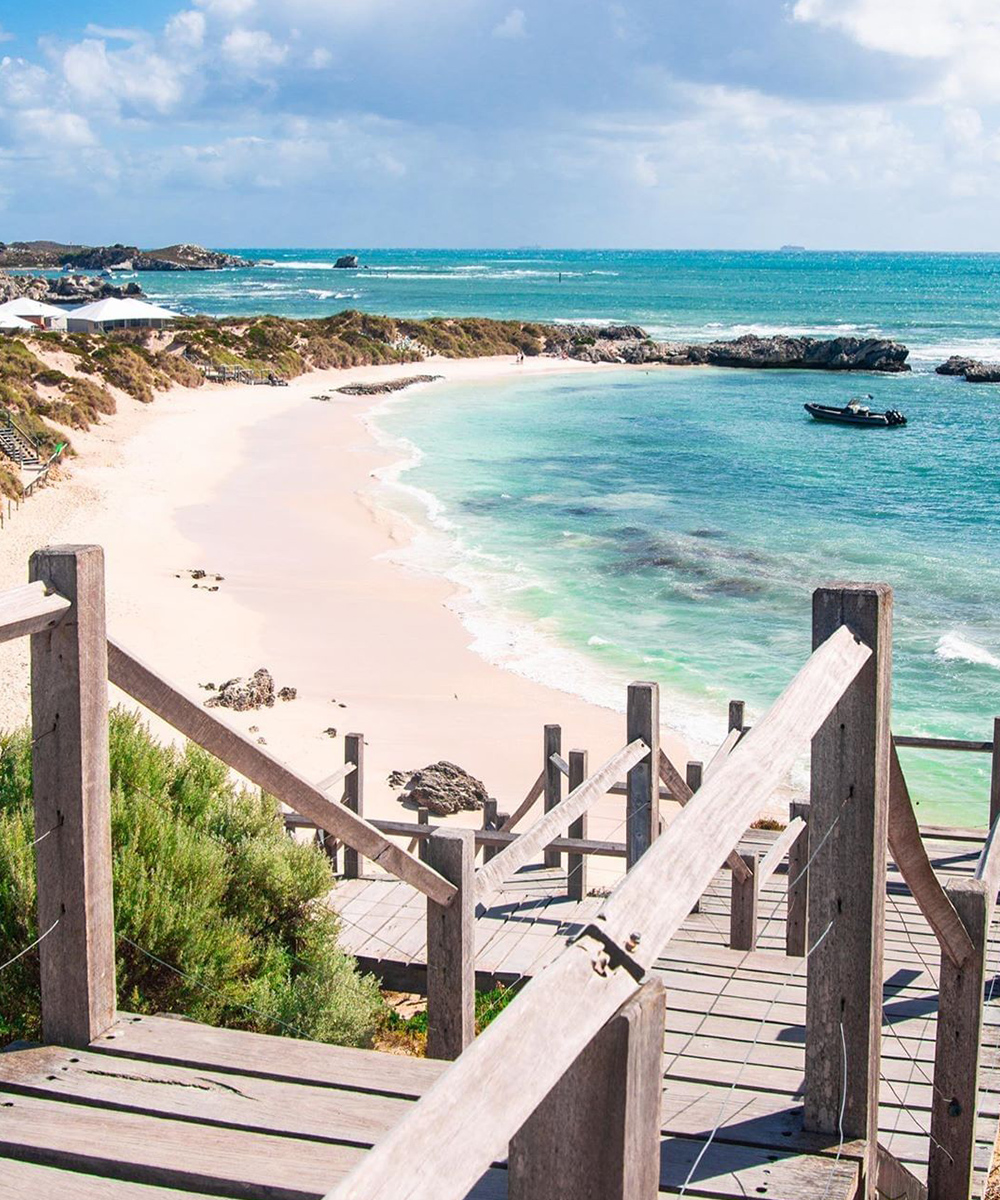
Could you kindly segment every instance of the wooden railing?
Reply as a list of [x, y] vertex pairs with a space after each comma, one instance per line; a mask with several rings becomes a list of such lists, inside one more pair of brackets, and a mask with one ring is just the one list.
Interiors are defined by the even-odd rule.
[[[804, 1126], [851, 1145], [862, 1171], [859, 1195], [874, 1196], [876, 1180], [897, 1180], [908, 1197], [925, 1193], [877, 1139], [887, 847], [938, 937], [942, 948], [927, 1199], [963, 1200], [971, 1186], [987, 937], [1000, 881], [1000, 823], [995, 820], [974, 879], [940, 886], [922, 848], [889, 730], [891, 592], [880, 584], [821, 588], [814, 597], [813, 654], [766, 714], [700, 771], [681, 779], [659, 752], [656, 685], [633, 684], [627, 744], [590, 776], [579, 750], [564, 759], [548, 734], [546, 763], [571, 784], [527, 831], [417, 828], [427, 847], [423, 860], [390, 841], [404, 823], [366, 821], [363, 814], [363, 738], [352, 734], [344, 766], [317, 786], [230, 727], [106, 635], [102, 551], [92, 547], [58, 547], [32, 555], [29, 585], [0, 595], [0, 641], [31, 636], [34, 824], [48, 833], [36, 845], [43, 1029], [45, 1040], [84, 1048], [111, 1026], [116, 1013], [106, 686], [109, 678], [145, 707], [330, 834], [362, 860], [367, 857], [427, 895], [429, 1053], [457, 1060], [328, 1197], [332, 1200], [460, 1200], [493, 1161], [507, 1157], [509, 1194], [515, 1200], [548, 1200], [590, 1193], [614, 1200], [653, 1200], [658, 1184], [663, 990], [650, 973], [664, 948], [792, 765], [811, 746], [810, 798], [761, 861], [741, 861], [749, 880], [733, 870], [733, 887], [752, 896], [786, 853], [790, 864], [789, 922], [807, 955]], [[591, 922], [478, 1038], [473, 1037], [475, 901], [490, 899], [502, 879], [535, 854], [605, 852], [567, 834], [622, 776], [639, 815], [619, 853], [631, 860], [644, 836], [648, 844]], [[663, 775], [672, 793], [690, 792], [679, 814], [661, 833], [657, 816]], [[475, 873], [475, 839], [500, 850]], [[741, 907], [745, 941], [753, 943], [753, 904]], [[344, 803], [331, 801], [327, 790], [343, 786]]]

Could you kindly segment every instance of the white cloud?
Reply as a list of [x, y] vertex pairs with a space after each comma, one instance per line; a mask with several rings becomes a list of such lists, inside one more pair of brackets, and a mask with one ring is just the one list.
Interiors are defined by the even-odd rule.
[[246, 15], [256, 7], [255, 0], [196, 0], [199, 6], [205, 9], [211, 16], [218, 17], [224, 20], [232, 20]]
[[14, 40], [15, 35], [5, 30], [0, 23], [0, 43]]
[[143, 45], [135, 45], [123, 50], [109, 52], [104, 40], [86, 39], [65, 50], [61, 62], [64, 80], [73, 96], [86, 106], [105, 111], [118, 111], [123, 104], [142, 112], [167, 113], [176, 107], [183, 97], [183, 77], [187, 69], [183, 63], [170, 61]]
[[287, 47], [278, 44], [267, 31], [237, 28], [225, 36], [221, 47], [223, 56], [235, 67], [245, 73], [252, 74], [264, 68], [280, 65], [287, 56]]
[[647, 153], [641, 152], [635, 155], [633, 162], [633, 179], [640, 186], [650, 188], [657, 186], [659, 182], [659, 177], [657, 169]]
[[497, 38], [508, 39], [522, 38], [526, 36], [526, 13], [520, 8], [514, 8], [492, 29], [492, 36]]
[[204, 41], [206, 29], [206, 19], [202, 12], [195, 10], [186, 10], [177, 13], [168, 20], [164, 32], [166, 39], [171, 46], [180, 50], [195, 50], [200, 48]]
[[18, 134], [21, 140], [28, 143], [44, 143], [54, 147], [83, 148], [95, 146], [97, 139], [85, 117], [78, 114], [62, 112], [45, 108], [21, 110], [18, 115]]
[[332, 63], [333, 57], [330, 51], [323, 47], [316, 47], [309, 55], [307, 61], [308, 66], [313, 69], [323, 69]]
[[0, 101], [16, 109], [44, 106], [47, 97], [51, 99], [52, 81], [51, 76], [44, 68], [20, 58], [5, 56], [0, 62]]

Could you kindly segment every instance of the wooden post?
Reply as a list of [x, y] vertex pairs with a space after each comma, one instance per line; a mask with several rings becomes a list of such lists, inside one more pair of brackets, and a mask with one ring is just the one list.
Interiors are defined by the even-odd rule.
[[790, 805], [790, 819], [802, 818], [805, 823], [804, 828], [789, 849], [788, 858], [786, 927], [786, 954], [790, 956], [804, 956], [807, 950], [808, 897], [809, 825], [810, 803], [802, 801], [793, 801]]
[[661, 1060], [665, 1013], [665, 995], [662, 983], [652, 979], [630, 998], [594, 1037], [510, 1142], [508, 1161], [508, 1195], [511, 1200], [655, 1200], [659, 1193], [660, 1153]]
[[[687, 762], [685, 773], [685, 780], [692, 793], [696, 793], [701, 786], [703, 781], [703, 763], [693, 760]], [[700, 912], [700, 896], [691, 909], [692, 913]]]
[[994, 718], [993, 725], [993, 746], [991, 758], [990, 797], [990, 810], [989, 827], [992, 828], [1000, 811], [1000, 718]]
[[733, 700], [729, 702], [728, 719], [728, 731], [741, 730], [744, 728], [745, 720], [745, 702], [741, 700]]
[[[422, 837], [417, 840], [417, 852], [418, 856], [422, 861], [427, 862], [427, 853], [428, 837]], [[419, 825], [429, 825], [430, 810], [426, 807], [422, 806], [417, 809], [417, 820]]]
[[428, 864], [458, 888], [458, 894], [447, 908], [427, 898], [427, 1000], [428, 1022], [427, 1057], [456, 1060], [475, 1035], [474, 891], [474, 831], [466, 829], [440, 829], [426, 839]]
[[815, 848], [829, 835], [810, 867], [808, 922], [810, 953], [807, 982], [804, 1123], [808, 1130], [835, 1133], [842, 1124], [844, 1138], [864, 1139], [867, 1144], [858, 1196], [874, 1197], [880, 1064], [890, 744], [892, 592], [886, 584], [855, 584], [816, 589], [813, 599], [813, 646], [818, 647], [843, 624], [873, 652], [812, 740], [810, 839]]
[[[482, 830], [493, 830], [498, 828], [497, 819], [498, 802], [491, 798], [484, 801]], [[484, 864], [490, 861], [496, 852], [496, 847], [483, 846], [483, 858]]]
[[[571, 854], [567, 855], [567, 894], [569, 899], [581, 901], [587, 896], [587, 856], [583, 854]], [[568, 762], [569, 766], [568, 787], [570, 793], [585, 781], [588, 775], [588, 758], [586, 750], [572, 750], [569, 754]], [[568, 826], [568, 837], [586, 839], [588, 835], [587, 813], [585, 812]]]
[[111, 847], [107, 701], [108, 689], [103, 550], [98, 546], [58, 546], [34, 552], [30, 561], [30, 580], [43, 580], [74, 605], [56, 627], [31, 636], [32, 765], [36, 853], [38, 919], [43, 1035], [46, 1042], [84, 1048], [114, 1023], [116, 1008], [115, 949]]
[[959, 969], [942, 953], [940, 961], [939, 998], [931, 1113], [927, 1200], [969, 1200], [973, 1178], [978, 1089], [978, 1074], [988, 927], [993, 900], [983, 880], [962, 879], [946, 883], [945, 891], [965, 925], [974, 946], [974, 952]]
[[650, 747], [650, 753], [628, 772], [626, 804], [626, 870], [630, 870], [649, 847], [659, 832], [659, 692], [657, 683], [637, 682], [629, 685], [627, 700], [627, 744], [639, 738]]
[[730, 947], [735, 950], [756, 950], [758, 915], [758, 898], [759, 894], [757, 874], [758, 860], [756, 853], [741, 853], [740, 857], [751, 873], [747, 880], [740, 880], [735, 873], [731, 873], [731, 900]]
[[[364, 753], [364, 735], [356, 733], [350, 733], [345, 736], [345, 763], [353, 763], [356, 769], [345, 777], [344, 806], [359, 815], [363, 815], [363, 798], [364, 786], [363, 775]], [[362, 875], [362, 859], [358, 852], [345, 844], [344, 861], [344, 877], [356, 879]]]
[[[552, 762], [552, 755], [561, 753], [561, 726], [554, 724], [544, 726], [543, 747], [544, 758], [543, 767], [545, 776], [544, 791], [544, 812], [548, 812], [562, 800], [562, 774], [557, 765]], [[560, 852], [546, 849], [543, 860], [546, 867], [560, 867], [562, 861]]]

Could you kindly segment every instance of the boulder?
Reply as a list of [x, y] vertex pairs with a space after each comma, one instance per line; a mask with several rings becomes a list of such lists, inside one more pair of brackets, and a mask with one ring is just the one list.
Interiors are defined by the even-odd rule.
[[204, 702], [206, 707], [224, 707], [238, 712], [256, 710], [265, 707], [273, 707], [275, 700], [275, 685], [271, 673], [264, 668], [260, 668], [247, 680], [233, 678], [221, 685], [217, 695], [209, 698]]
[[356, 269], [359, 265], [359, 260], [357, 255], [343, 255], [337, 259], [334, 264], [334, 268], [347, 269]]
[[1000, 363], [984, 363], [976, 361], [972, 363], [965, 371], [965, 379], [971, 383], [1000, 383]]
[[[440, 761], [410, 774], [399, 798], [425, 808], [435, 815], [444, 816], [463, 810], [480, 810], [489, 796], [483, 783], [455, 764], [447, 761]], [[397, 779], [400, 773], [394, 773]]]

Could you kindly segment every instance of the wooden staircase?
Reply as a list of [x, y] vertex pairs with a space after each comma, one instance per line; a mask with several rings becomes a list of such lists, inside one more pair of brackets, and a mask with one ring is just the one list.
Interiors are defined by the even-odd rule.
[[19, 467], [41, 467], [41, 461], [36, 440], [16, 423], [11, 413], [5, 410], [0, 412], [0, 453]]

